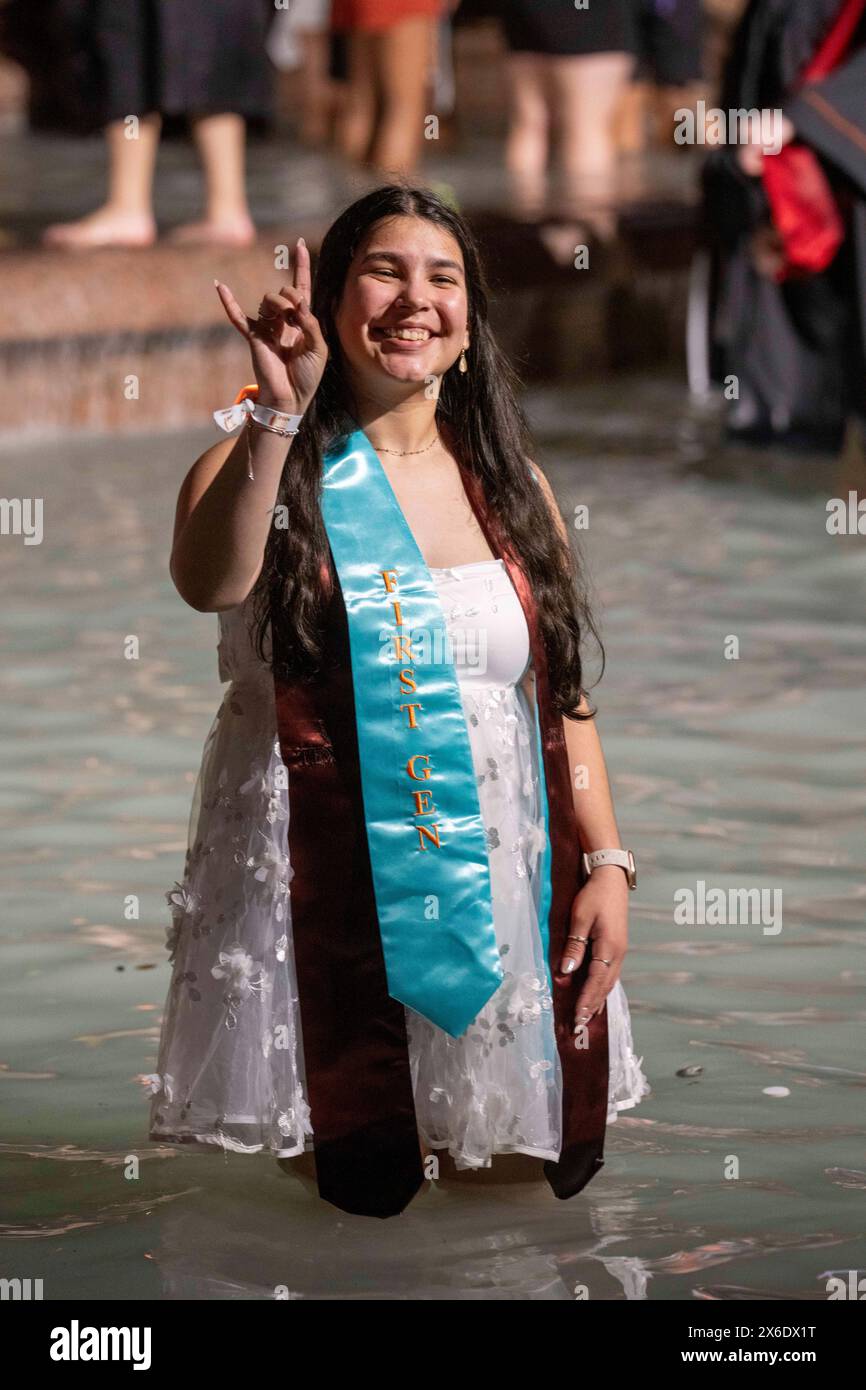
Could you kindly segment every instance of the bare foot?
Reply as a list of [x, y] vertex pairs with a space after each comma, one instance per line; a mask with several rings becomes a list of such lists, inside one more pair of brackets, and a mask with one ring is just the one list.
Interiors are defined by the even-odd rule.
[[152, 245], [156, 239], [156, 224], [152, 215], [127, 213], [106, 206], [85, 217], [72, 222], [52, 224], [43, 230], [42, 244], [53, 249], [83, 250], [109, 246], [128, 247], [146, 247]]
[[242, 248], [254, 244], [257, 236], [255, 225], [248, 216], [222, 219], [207, 219], [175, 227], [167, 235], [166, 240], [176, 244], [195, 245], [219, 245]]

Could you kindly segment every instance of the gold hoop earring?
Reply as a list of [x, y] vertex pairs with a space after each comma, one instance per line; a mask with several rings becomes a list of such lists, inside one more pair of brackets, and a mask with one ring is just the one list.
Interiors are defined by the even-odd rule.
[[468, 365], [466, 357], [465, 349], [462, 349], [458, 364], [458, 368], [461, 373], [466, 373], [468, 370]]

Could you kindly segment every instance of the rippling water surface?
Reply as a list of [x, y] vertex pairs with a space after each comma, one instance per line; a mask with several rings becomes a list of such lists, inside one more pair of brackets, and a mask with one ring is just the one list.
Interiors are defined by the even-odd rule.
[[[2, 537], [3, 608], [2, 849], [6, 902], [1, 924], [2, 1274], [44, 1279], [44, 1297], [266, 1299], [282, 1284], [293, 1298], [571, 1300], [581, 1288], [600, 1299], [823, 1299], [827, 1271], [866, 1267], [866, 1149], [864, 804], [866, 800], [864, 538], [826, 533], [826, 500], [864, 484], [857, 460], [821, 461], [718, 451], [713, 423], [687, 412], [678, 384], [627, 379], [604, 387], [530, 397], [539, 455], [570, 521], [576, 504], [588, 505], [590, 525], [581, 535], [607, 649], [607, 672], [594, 694], [624, 842], [635, 848], [641, 880], [631, 908], [632, 944], [624, 972], [636, 1043], [654, 1092], [608, 1130], [605, 1169], [577, 1199], [559, 1203], [543, 1182], [443, 1181], [392, 1222], [375, 1222], [338, 1213], [268, 1157], [163, 1149], [146, 1142], [147, 1100], [138, 1077], [155, 1069], [159, 1019], [168, 983], [163, 892], [181, 876], [191, 792], [205, 734], [219, 701], [215, 618], [186, 608], [166, 573], [175, 495], [185, 468], [213, 435], [82, 441], [3, 453], [2, 495], [44, 497], [43, 544]], [[677, 925], [673, 895], [702, 881], [709, 887], [782, 890], [782, 925]], [[140, 920], [125, 920], [124, 900], [139, 897]], [[137, 661], [123, 658], [129, 635], [141, 645]]]

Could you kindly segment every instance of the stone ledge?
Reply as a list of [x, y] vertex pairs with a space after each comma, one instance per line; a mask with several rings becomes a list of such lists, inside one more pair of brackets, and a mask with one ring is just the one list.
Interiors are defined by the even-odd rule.
[[[0, 257], [0, 293], [6, 308], [6, 330], [0, 346], [0, 434], [36, 436], [80, 432], [126, 433], [207, 425], [214, 409], [229, 404], [250, 373], [248, 348], [226, 319], [212, 282], [216, 275], [230, 284], [240, 302], [252, 312], [266, 287], [279, 287], [280, 273], [273, 268], [274, 245], [288, 243], [286, 228], [271, 228], [252, 249], [238, 252], [162, 245], [143, 251], [107, 250], [82, 253], [12, 252]], [[561, 381], [681, 358], [689, 260], [695, 233], [693, 210], [680, 203], [623, 209], [619, 239], [609, 247], [591, 246], [591, 271], [573, 268], [570, 225], [538, 227], [489, 210], [469, 214], [490, 270], [492, 325], [525, 382]], [[314, 256], [322, 233], [306, 221], [303, 230]], [[128, 378], [137, 377], [137, 398], [126, 399]]]
[[213, 284], [214, 277], [229, 283], [239, 302], [257, 305], [266, 286], [279, 286], [281, 272], [274, 269], [274, 246], [292, 243], [303, 234], [314, 249], [325, 229], [310, 226], [306, 219], [303, 228], [289, 229], [284, 226], [263, 231], [254, 247], [244, 250], [201, 247], [175, 247], [165, 242], [143, 250], [111, 248], [79, 252], [10, 249], [0, 259], [0, 299], [7, 307], [7, 321], [15, 325], [15, 342], [61, 337], [66, 340], [87, 334], [142, 333], [168, 328], [194, 330], [228, 322]]

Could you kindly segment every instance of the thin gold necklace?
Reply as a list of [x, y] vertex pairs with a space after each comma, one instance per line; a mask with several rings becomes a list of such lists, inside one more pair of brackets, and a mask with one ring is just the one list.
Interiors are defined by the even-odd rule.
[[396, 454], [402, 456], [416, 455], [428, 451], [437, 441], [440, 437], [437, 431], [430, 443], [422, 449], [412, 451], [406, 450], [391, 449], [378, 446], [372, 441], [374, 449], [378, 452], [386, 452]]

